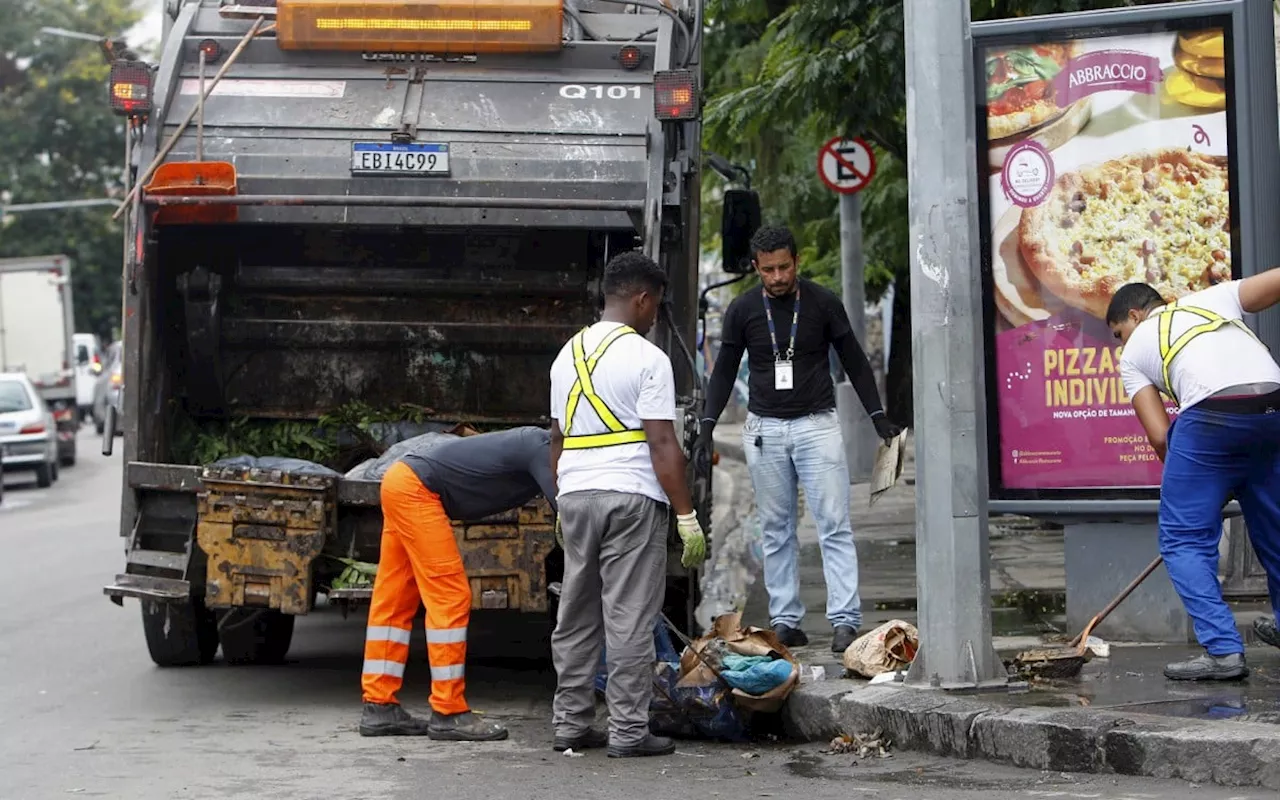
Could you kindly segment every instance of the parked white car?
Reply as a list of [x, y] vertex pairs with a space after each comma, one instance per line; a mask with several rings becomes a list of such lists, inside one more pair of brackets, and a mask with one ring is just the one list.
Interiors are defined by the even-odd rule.
[[22, 373], [0, 373], [0, 465], [4, 472], [35, 471], [38, 487], [47, 488], [58, 478], [58, 441], [55, 421], [52, 413], [27, 376]]

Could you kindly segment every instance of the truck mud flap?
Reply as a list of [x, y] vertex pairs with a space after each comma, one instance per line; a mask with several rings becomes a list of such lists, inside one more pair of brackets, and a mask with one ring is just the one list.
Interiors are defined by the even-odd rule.
[[307, 614], [313, 602], [312, 563], [336, 528], [338, 480], [335, 476], [294, 474], [278, 470], [206, 467], [201, 473], [202, 490], [198, 494], [197, 540], [207, 557], [205, 605], [210, 608], [253, 607], [274, 609], [290, 615]]

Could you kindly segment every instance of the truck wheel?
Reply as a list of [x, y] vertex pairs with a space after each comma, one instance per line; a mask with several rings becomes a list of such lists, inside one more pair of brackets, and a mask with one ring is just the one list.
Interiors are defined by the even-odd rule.
[[42, 464], [37, 468], [36, 473], [37, 486], [40, 488], [47, 488], [51, 486], [55, 478], [55, 473], [56, 465], [47, 462]]
[[151, 658], [158, 666], [165, 667], [204, 665], [213, 662], [218, 646], [218, 634], [215, 616], [196, 601], [181, 603], [166, 603], [144, 600], [141, 604], [145, 637]]
[[272, 610], [233, 609], [222, 616], [219, 622], [219, 631], [224, 659], [230, 664], [277, 664], [283, 662], [289, 650], [294, 627], [295, 617]]
[[62, 455], [60, 462], [61, 466], [66, 467], [71, 467], [75, 466], [77, 458], [76, 457], [76, 453], [74, 443], [70, 453]]

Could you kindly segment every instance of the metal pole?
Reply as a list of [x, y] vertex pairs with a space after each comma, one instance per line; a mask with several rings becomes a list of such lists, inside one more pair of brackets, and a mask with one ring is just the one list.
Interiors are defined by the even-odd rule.
[[992, 647], [987, 515], [986, 430], [979, 293], [975, 140], [971, 90], [973, 72], [969, 4], [948, 0], [912, 0], [906, 4], [907, 87], [912, 333], [914, 376], [918, 622], [922, 648], [908, 674], [908, 684], [939, 688], [972, 688], [1008, 685], [1007, 673]]
[[[842, 290], [843, 303], [856, 338], [865, 348], [866, 338], [865, 311], [865, 263], [864, 259], [860, 194], [842, 194], [839, 199]], [[837, 403], [851, 483], [864, 483], [870, 480], [878, 441], [874, 427], [847, 377], [837, 387]]]

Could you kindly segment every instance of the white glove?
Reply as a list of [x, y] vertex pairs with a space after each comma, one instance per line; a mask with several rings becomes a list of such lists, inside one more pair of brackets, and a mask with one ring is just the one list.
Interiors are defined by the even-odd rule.
[[677, 531], [684, 545], [681, 563], [685, 568], [692, 568], [702, 564], [706, 557], [706, 543], [705, 536], [697, 519], [696, 511], [688, 514], [677, 515]]

